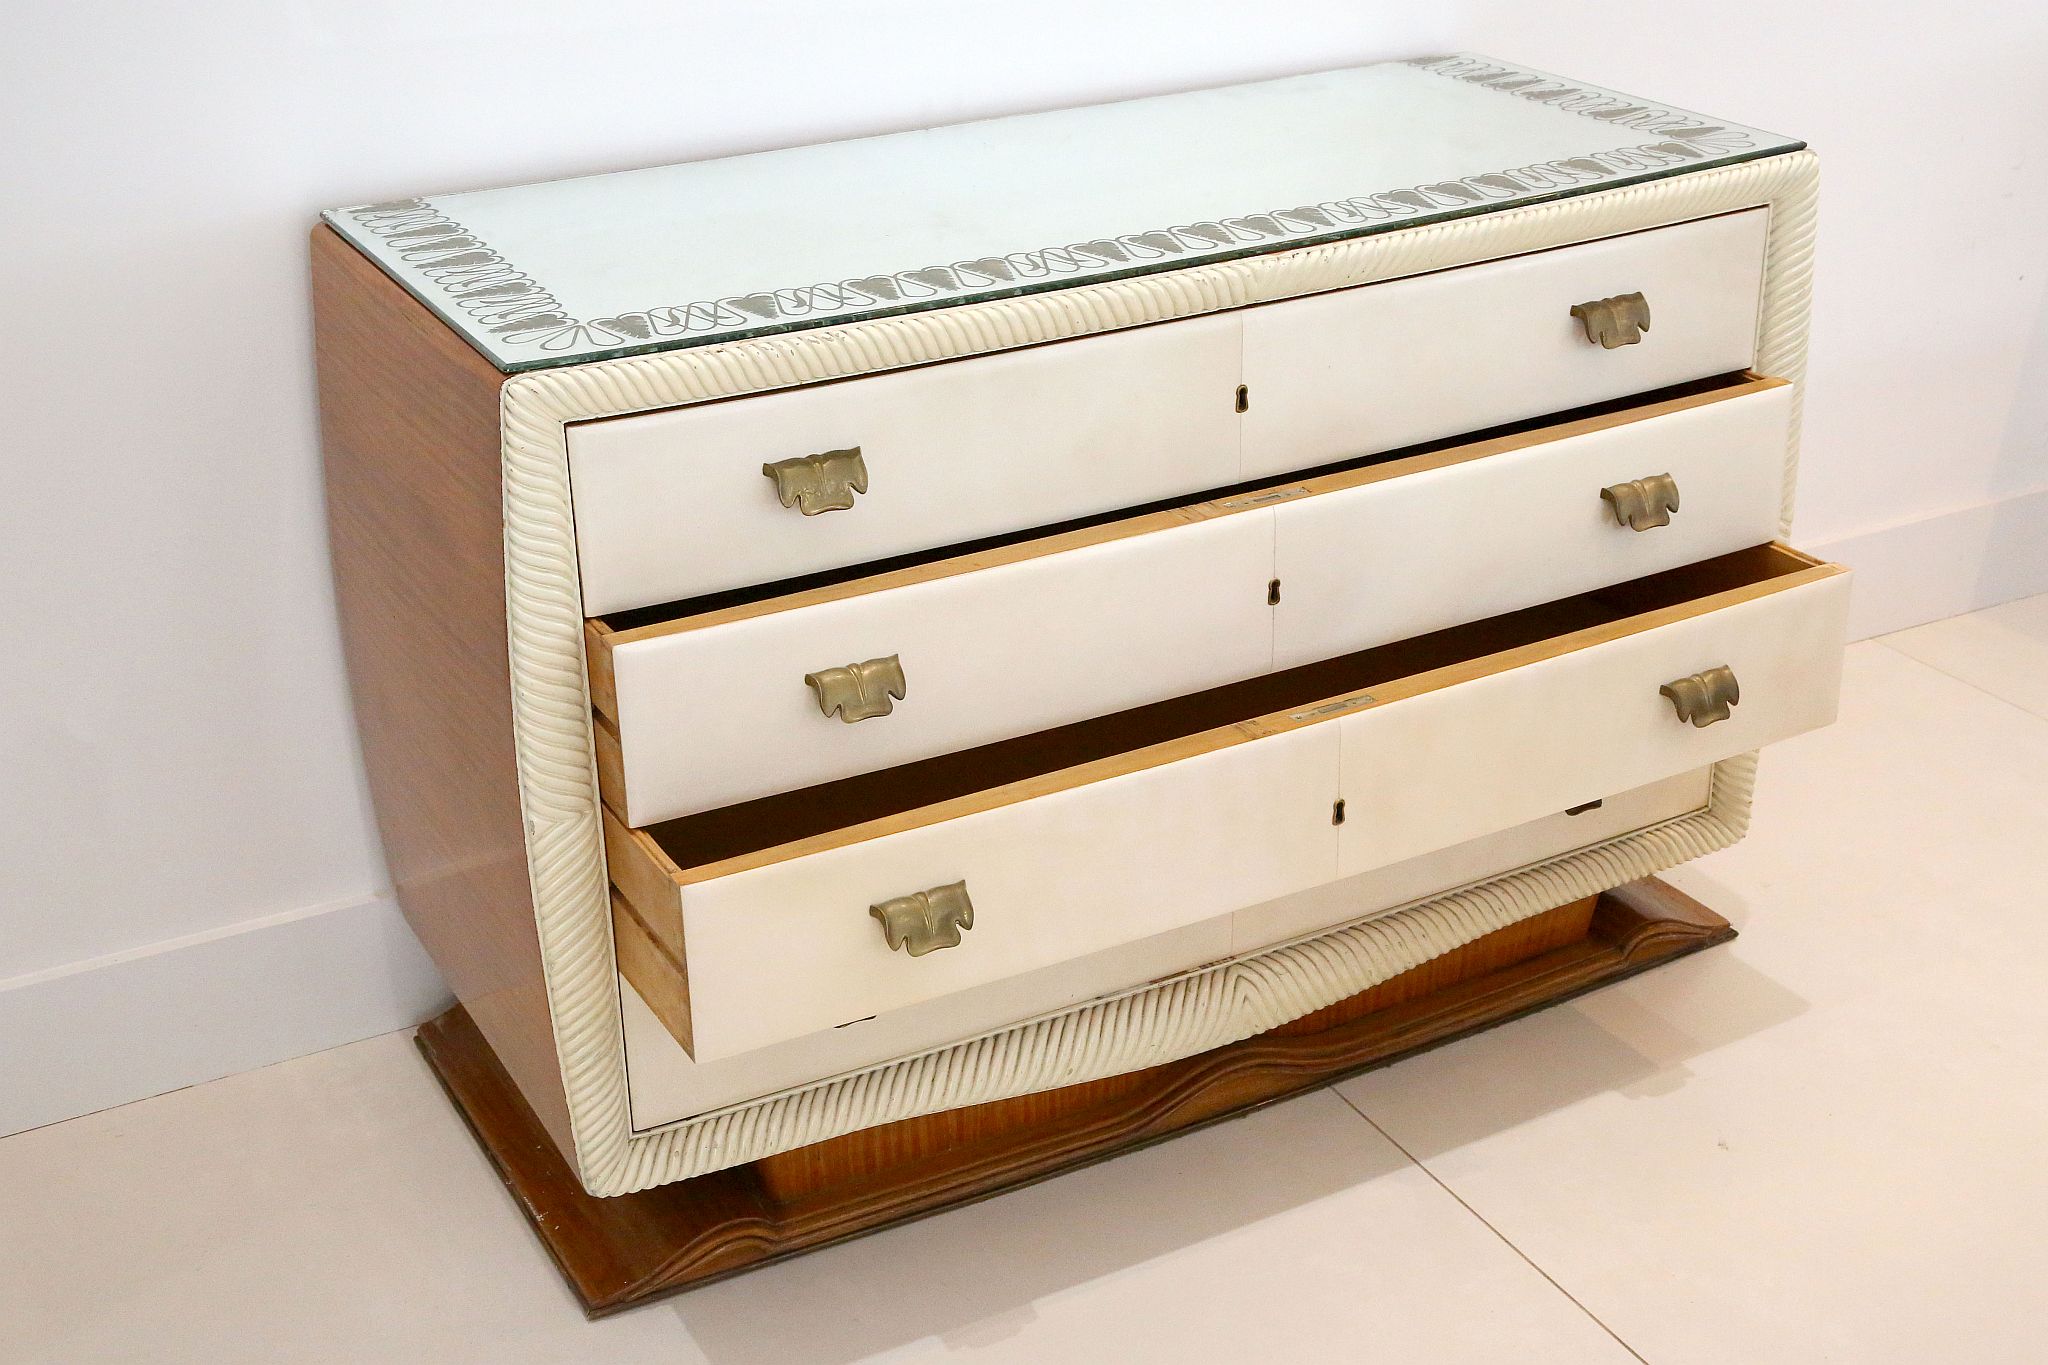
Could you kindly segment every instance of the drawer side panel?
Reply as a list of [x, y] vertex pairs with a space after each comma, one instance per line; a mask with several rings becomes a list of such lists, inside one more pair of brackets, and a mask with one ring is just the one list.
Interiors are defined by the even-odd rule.
[[[1259, 675], [1271, 665], [1271, 621], [1266, 589], [1272, 563], [1272, 513], [1261, 510], [876, 593], [623, 644], [614, 653], [627, 816], [639, 826], [985, 744]], [[897, 658], [907, 688], [888, 713], [850, 723], [822, 713], [805, 675], [888, 655]]]

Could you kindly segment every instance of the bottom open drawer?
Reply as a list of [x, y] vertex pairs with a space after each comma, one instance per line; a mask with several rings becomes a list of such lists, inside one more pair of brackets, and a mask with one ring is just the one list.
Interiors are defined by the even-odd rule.
[[698, 1061], [732, 1056], [1188, 925], [1703, 766], [1829, 722], [1835, 710], [1847, 603], [1847, 572], [1774, 544], [1453, 629], [1035, 735], [637, 830], [606, 816], [621, 970]]

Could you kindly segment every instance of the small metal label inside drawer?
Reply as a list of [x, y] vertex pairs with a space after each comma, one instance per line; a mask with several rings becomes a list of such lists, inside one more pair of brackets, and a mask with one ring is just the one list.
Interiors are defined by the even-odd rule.
[[1289, 714], [1288, 719], [1294, 721], [1313, 720], [1373, 705], [1376, 699], [1369, 694], [1359, 694], [1351, 697], [1331, 702], [1306, 710]]
[[1216, 505], [1222, 508], [1234, 510], [1265, 505], [1306, 495], [1311, 491], [1304, 486], [1293, 486], [1220, 501]]

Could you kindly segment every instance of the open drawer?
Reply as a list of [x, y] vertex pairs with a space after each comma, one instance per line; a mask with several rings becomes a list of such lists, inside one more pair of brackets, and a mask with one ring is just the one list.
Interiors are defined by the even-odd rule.
[[622, 972], [698, 1060], [731, 1056], [1186, 925], [1702, 766], [1826, 723], [1834, 715], [1847, 599], [1845, 571], [1770, 544], [1508, 614], [1033, 735], [638, 829], [606, 815]]
[[628, 614], [591, 621], [587, 641], [604, 797], [631, 825], [646, 825], [1024, 735], [1525, 607], [1761, 543], [1775, 534], [1792, 387], [1778, 380], [1736, 375], [1651, 399], [1074, 530], [703, 610]]

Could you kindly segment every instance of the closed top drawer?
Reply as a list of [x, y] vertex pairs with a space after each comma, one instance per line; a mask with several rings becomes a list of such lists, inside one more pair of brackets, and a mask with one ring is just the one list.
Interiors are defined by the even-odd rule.
[[[673, 602], [1016, 532], [1325, 465], [1748, 368], [1753, 358], [1768, 212], [1758, 209], [1279, 303], [970, 359], [571, 426], [568, 447], [585, 613], [595, 615]], [[1641, 293], [1649, 330], [1618, 323], [1604, 346], [1573, 307]]]
[[[1543, 602], [1764, 542], [1775, 533], [1791, 386], [1748, 378], [1614, 412], [1389, 461], [715, 611], [645, 623], [623, 616], [592, 622], [588, 638], [605, 799], [637, 826], [878, 770], [1186, 694]], [[1628, 504], [1642, 530], [1620, 515], [1633, 485], [1648, 490]]]
[[[970, 359], [570, 427], [568, 450], [585, 613], [592, 615], [689, 598], [1079, 517], [1233, 483], [1240, 478], [1235, 393], [1240, 365], [1238, 319], [1224, 314]], [[764, 466], [857, 450], [860, 474], [848, 454], [813, 462], [822, 495], [786, 507]]]
[[[1756, 209], [1449, 270], [1252, 308], [1242, 313], [1248, 409], [1243, 418], [1243, 466], [1247, 477], [1302, 469], [1749, 367], [1753, 363], [1769, 211]], [[1624, 323], [1608, 335], [1612, 348], [1594, 340], [1573, 307], [1640, 293], [1650, 326], [1634, 333]]]
[[628, 978], [698, 1060], [729, 1056], [1147, 937], [1709, 764], [1826, 722], [1833, 716], [1846, 611], [1846, 575], [1775, 544], [1312, 666], [899, 769], [638, 830], [607, 816], [607, 852], [625, 944], [647, 949]]

